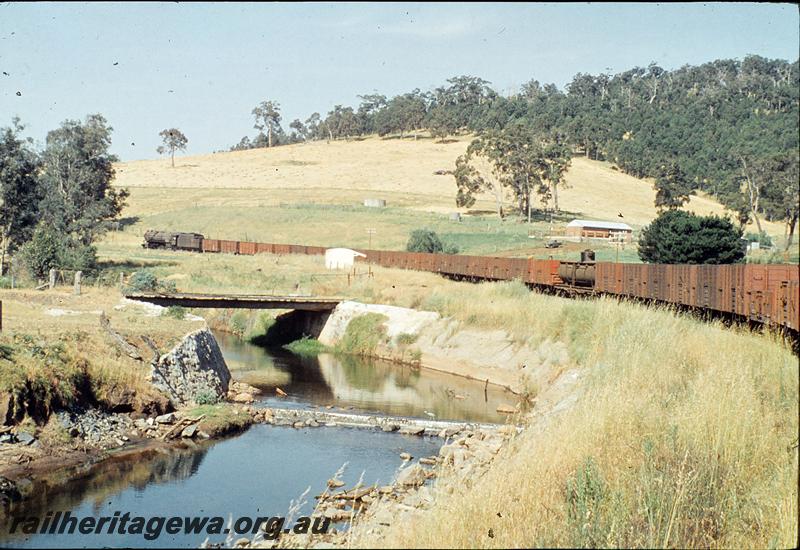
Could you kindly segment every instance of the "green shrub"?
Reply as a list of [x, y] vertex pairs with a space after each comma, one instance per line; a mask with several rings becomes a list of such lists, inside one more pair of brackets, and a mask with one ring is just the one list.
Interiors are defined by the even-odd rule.
[[761, 231], [760, 233], [750, 232], [746, 234], [744, 238], [750, 243], [757, 242], [763, 248], [769, 248], [773, 246], [772, 238], [765, 232]]
[[88, 271], [95, 267], [97, 260], [95, 247], [72, 241], [69, 237], [60, 233], [49, 225], [39, 224], [35, 230], [31, 240], [20, 248], [19, 257], [32, 276], [39, 278], [47, 277], [49, 270], [55, 268]]
[[638, 248], [639, 255], [643, 262], [669, 264], [724, 264], [741, 262], [744, 257], [744, 251], [741, 240], [742, 230], [736, 227], [729, 219], [716, 216], [698, 216], [692, 213], [678, 210], [671, 210], [662, 213], [648, 226], [642, 231]]
[[353, 318], [348, 325], [344, 335], [336, 348], [338, 352], [360, 355], [370, 355], [374, 353], [378, 345], [386, 339], [386, 329], [383, 324], [388, 318], [384, 315], [376, 313], [368, 313]]
[[158, 281], [156, 276], [152, 272], [145, 270], [140, 270], [133, 273], [128, 280], [128, 290], [136, 292], [154, 292], [158, 290]]
[[452, 243], [443, 243], [437, 234], [433, 231], [429, 229], [417, 229], [412, 231], [406, 247], [406, 251], [414, 252], [456, 254], [459, 252], [458, 247]]
[[46, 277], [50, 269], [59, 267], [58, 256], [60, 251], [64, 245], [61, 237], [53, 230], [44, 225], [39, 225], [34, 232], [32, 239], [21, 248], [18, 255], [33, 277], [42, 278]]
[[418, 338], [418, 334], [408, 333], [402, 333], [396, 336], [396, 341], [397, 345], [402, 346], [407, 346], [412, 344], [416, 342]]
[[165, 312], [167, 316], [172, 317], [179, 320], [183, 320], [186, 314], [186, 308], [181, 306], [173, 305], [174, 306], [169, 306]]
[[194, 398], [194, 402], [198, 405], [213, 405], [219, 402], [219, 397], [213, 392], [209, 390], [204, 390], [197, 393]]
[[174, 281], [168, 280], [159, 280], [154, 273], [146, 269], [142, 269], [133, 273], [130, 277], [126, 289], [129, 292], [152, 292], [175, 293], [177, 289]]
[[237, 311], [230, 317], [228, 325], [231, 332], [241, 337], [246, 333], [248, 326], [248, 320], [247, 315], [245, 311], [241, 310]]
[[292, 342], [284, 346], [283, 347], [295, 354], [303, 356], [315, 356], [328, 351], [328, 348], [317, 340], [304, 335], [301, 339]]

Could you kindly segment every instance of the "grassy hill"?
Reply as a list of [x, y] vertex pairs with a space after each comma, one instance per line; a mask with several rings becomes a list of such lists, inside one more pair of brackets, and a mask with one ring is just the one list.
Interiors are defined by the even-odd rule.
[[[411, 230], [423, 226], [435, 229], [467, 253], [486, 254], [552, 255], [553, 251], [541, 247], [552, 226], [542, 219], [532, 226], [509, 219], [501, 224], [494, 215], [494, 200], [486, 195], [470, 210], [455, 208], [455, 184], [452, 175], [436, 175], [437, 171], [453, 169], [455, 159], [467, 149], [468, 136], [440, 144], [429, 138], [384, 139], [372, 137], [361, 140], [307, 143], [281, 147], [178, 158], [173, 169], [167, 159], [118, 163], [115, 185], [129, 188], [132, 194], [124, 214], [130, 226], [123, 234], [110, 234], [105, 245], [140, 243], [143, 232], [150, 227], [201, 232], [210, 237], [364, 247], [402, 249]], [[618, 213], [637, 230], [656, 216], [652, 183], [623, 174], [609, 164], [575, 157], [559, 195], [563, 214], [552, 222], [554, 229], [577, 217], [619, 221]], [[720, 204], [707, 197], [693, 197], [687, 208], [701, 214], [725, 212]], [[362, 207], [364, 198], [386, 198], [389, 208], [380, 210]], [[617, 251], [599, 246], [601, 259], [617, 259]], [[621, 260], [635, 260], [633, 246], [619, 254]], [[783, 232], [780, 224], [766, 224], [768, 232], [778, 236]], [[572, 254], [583, 245], [558, 250], [555, 256]], [[448, 214], [457, 211], [465, 215], [462, 222], [451, 221]], [[371, 243], [367, 229], [377, 230]]]

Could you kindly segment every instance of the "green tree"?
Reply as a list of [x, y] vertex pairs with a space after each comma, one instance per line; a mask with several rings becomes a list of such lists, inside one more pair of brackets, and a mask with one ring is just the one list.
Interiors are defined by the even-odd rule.
[[343, 137], [347, 139], [359, 133], [357, 119], [354, 111], [352, 107], [344, 107], [341, 105], [335, 105], [333, 110], [329, 112], [327, 117], [323, 123], [331, 140]]
[[171, 157], [171, 165], [174, 169], [174, 158], [176, 150], [185, 151], [188, 140], [184, 134], [179, 130], [175, 128], [161, 130], [159, 134], [162, 138], [163, 144], [157, 148], [157, 153], [162, 154], [169, 153]]
[[297, 136], [305, 142], [308, 138], [308, 129], [299, 119], [295, 119], [290, 123], [289, 127], [295, 132]]
[[410, 252], [441, 253], [450, 254], [454, 254], [458, 253], [458, 249], [454, 244], [443, 243], [437, 234], [433, 230], [427, 229], [418, 229], [412, 231], [406, 246], [406, 250]]
[[638, 243], [639, 256], [644, 262], [668, 264], [726, 264], [742, 262], [744, 255], [742, 244], [742, 230], [734, 225], [729, 219], [711, 216], [704, 217], [680, 210], [668, 210], [663, 212], [648, 226], [643, 230]]
[[479, 139], [472, 142], [468, 147], [466, 153], [456, 158], [455, 169], [453, 173], [457, 187], [456, 202], [457, 206], [469, 208], [475, 204], [477, 195], [481, 193], [490, 193], [494, 196], [498, 217], [502, 220], [505, 214], [504, 209], [505, 193], [507, 185], [504, 176], [496, 164], [488, 143]]
[[447, 106], [439, 105], [431, 110], [428, 117], [427, 125], [433, 137], [443, 141], [447, 136], [456, 134], [458, 130], [458, 121], [456, 115], [455, 110]]
[[519, 124], [513, 124], [500, 131], [488, 131], [469, 145], [465, 154], [457, 160], [454, 173], [458, 187], [457, 202], [458, 206], [471, 206], [474, 202], [474, 194], [491, 190], [495, 195], [498, 211], [501, 215], [503, 188], [510, 190], [516, 198], [520, 213], [526, 213], [528, 222], [531, 222], [533, 196], [538, 192], [546, 203], [553, 194], [557, 201], [557, 189], [569, 165], [569, 152], [562, 144], [543, 138]]
[[128, 196], [128, 190], [113, 188], [111, 184], [114, 174], [113, 163], [118, 159], [109, 152], [112, 129], [100, 114], [88, 116], [84, 122], [67, 120], [57, 129], [49, 132], [47, 136], [40, 181], [42, 185], [43, 198], [40, 204], [41, 218], [61, 234], [87, 247], [108, 228], [108, 222], [119, 215]]
[[255, 120], [254, 128], [262, 132], [266, 129], [267, 137], [267, 147], [273, 147], [273, 136], [280, 127], [281, 116], [280, 113], [280, 106], [277, 102], [269, 101], [263, 101], [253, 109], [251, 114], [254, 116]]
[[694, 192], [692, 184], [677, 162], [671, 161], [660, 166], [655, 179], [654, 187], [656, 191], [655, 203], [656, 209], [675, 209], [679, 208], [689, 201], [690, 195]]
[[315, 112], [308, 117], [304, 123], [305, 127], [307, 128], [308, 134], [314, 140], [322, 138], [323, 131], [321, 128], [321, 118], [319, 113]]
[[[780, 221], [786, 223], [786, 251], [791, 247], [795, 229], [800, 211], [800, 191], [798, 191], [798, 182], [800, 178], [798, 174], [798, 151], [788, 151], [783, 153], [777, 153], [758, 159], [752, 163], [745, 179], [746, 197], [756, 196], [755, 204], [760, 212], [769, 220]], [[751, 199], [747, 204], [753, 213], [753, 203]]]
[[39, 223], [36, 228], [31, 239], [20, 248], [19, 256], [31, 274], [38, 278], [45, 278], [51, 268], [61, 268], [87, 271], [96, 265], [96, 249], [91, 245], [86, 245], [78, 241], [73, 240], [47, 223]]
[[0, 244], [2, 248], [0, 255], [0, 277], [3, 273], [7, 255], [12, 253], [31, 236], [39, 215], [40, 189], [38, 181], [38, 171], [40, 167], [40, 158], [30, 147], [30, 143], [20, 137], [23, 127], [15, 117], [12, 127], [3, 128], [0, 132]]

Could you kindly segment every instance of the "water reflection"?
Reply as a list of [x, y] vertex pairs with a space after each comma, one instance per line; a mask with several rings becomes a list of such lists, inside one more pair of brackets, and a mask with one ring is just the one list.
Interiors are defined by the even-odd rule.
[[[348, 487], [355, 485], [362, 473], [364, 484], [389, 483], [401, 462], [399, 453], [405, 451], [417, 457], [437, 454], [441, 439], [413, 437], [361, 429], [297, 429], [257, 425], [240, 436], [209, 445], [194, 452], [182, 451], [151, 457], [144, 456], [104, 463], [84, 476], [58, 488], [36, 485], [34, 498], [10, 510], [13, 515], [43, 517], [50, 511], [70, 511], [73, 517], [112, 516], [116, 511], [146, 518], [180, 516], [217, 516], [228, 517], [285, 516], [291, 502], [310, 486], [308, 503], [300, 509], [299, 515], [309, 515], [313, 512], [314, 496], [323, 491], [327, 479], [344, 463], [349, 463], [343, 477]], [[58, 535], [9, 535], [10, 519], [0, 523], [0, 547], [63, 548], [90, 547], [197, 547], [207, 538], [205, 534], [173, 535], [163, 532], [157, 540], [147, 541], [140, 535], [122, 534]], [[223, 542], [224, 536], [211, 537], [211, 542]]]
[[[318, 357], [301, 357], [282, 349], [263, 349], [226, 334], [216, 334], [229, 367], [235, 378], [264, 390], [264, 402], [270, 406], [322, 406], [333, 405], [343, 408], [351, 407], [375, 413], [426, 418], [488, 422], [501, 422], [505, 418], [495, 411], [499, 404], [514, 405], [514, 395], [491, 385], [484, 395], [484, 383], [457, 376], [424, 369], [419, 369], [379, 360], [321, 353]], [[289, 398], [279, 398], [274, 393], [277, 386], [289, 394]]]

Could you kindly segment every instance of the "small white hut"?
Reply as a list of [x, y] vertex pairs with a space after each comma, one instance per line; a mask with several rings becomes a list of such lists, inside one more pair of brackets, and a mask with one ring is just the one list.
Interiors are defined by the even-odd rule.
[[356, 257], [366, 257], [365, 254], [346, 248], [332, 248], [325, 251], [325, 265], [327, 269], [346, 269], [352, 267]]

